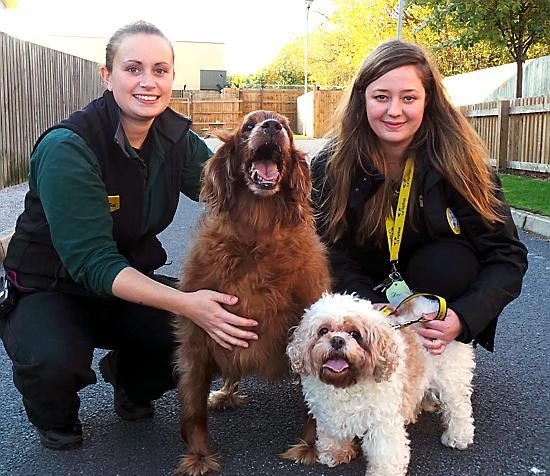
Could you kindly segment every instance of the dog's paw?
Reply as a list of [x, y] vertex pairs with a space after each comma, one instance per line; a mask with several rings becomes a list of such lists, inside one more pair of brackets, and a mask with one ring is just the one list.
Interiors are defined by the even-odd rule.
[[317, 457], [314, 444], [313, 446], [304, 441], [296, 444], [289, 447], [289, 449], [280, 455], [282, 458], [293, 461], [297, 463], [308, 465], [313, 465], [317, 462]]
[[421, 403], [420, 410], [426, 412], [435, 413], [440, 411], [440, 403], [437, 397], [431, 392], [423, 396]]
[[239, 392], [227, 391], [224, 389], [219, 390], [211, 392], [208, 398], [208, 408], [212, 410], [226, 410], [236, 408], [241, 406], [248, 401], [248, 396]]
[[330, 467], [334, 467], [338, 465], [340, 463], [333, 457], [332, 452], [326, 451], [322, 451], [318, 453], [318, 455], [317, 459], [319, 463], [324, 464]]
[[221, 466], [218, 455], [202, 455], [194, 453], [186, 453], [181, 459], [179, 464], [174, 473], [177, 476], [192, 476], [215, 475], [221, 473]]
[[463, 450], [467, 449], [471, 445], [473, 444], [474, 435], [474, 431], [473, 427], [470, 429], [464, 429], [464, 431], [460, 433], [455, 432], [451, 434], [449, 431], [445, 432], [441, 437], [441, 443], [445, 446], [456, 449]]
[[358, 452], [356, 442], [352, 441], [350, 442], [342, 442], [339, 446], [321, 451], [319, 451], [318, 458], [319, 462], [328, 466], [333, 467], [342, 464], [348, 464], [357, 456]]

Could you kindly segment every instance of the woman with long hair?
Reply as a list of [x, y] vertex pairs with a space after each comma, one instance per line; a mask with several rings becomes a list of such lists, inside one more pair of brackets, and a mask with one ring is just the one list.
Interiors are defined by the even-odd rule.
[[524, 274], [527, 268], [526, 248], [520, 241], [497, 177], [487, 162], [488, 151], [475, 131], [448, 99], [439, 72], [421, 47], [399, 40], [393, 40], [381, 44], [366, 58], [336, 113], [333, 130], [325, 147], [311, 160], [314, 189], [313, 200], [317, 211], [318, 229], [329, 249], [336, 292], [352, 292], [394, 310], [403, 299], [415, 293], [431, 294], [435, 303], [445, 303], [441, 319], [431, 319], [416, 328], [430, 353], [441, 354], [449, 341], [478, 342], [492, 352], [498, 315], [509, 302], [519, 295]]

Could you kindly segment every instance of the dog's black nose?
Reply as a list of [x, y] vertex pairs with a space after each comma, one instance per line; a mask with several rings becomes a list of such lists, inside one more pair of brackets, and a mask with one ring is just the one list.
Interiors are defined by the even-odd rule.
[[335, 336], [331, 338], [330, 342], [332, 347], [336, 350], [337, 350], [343, 347], [345, 343], [345, 341], [342, 337], [338, 336]]
[[261, 125], [261, 128], [265, 130], [265, 132], [273, 133], [278, 132], [282, 129], [282, 125], [277, 120], [271, 119], [267, 119], [269, 120], [265, 120]]

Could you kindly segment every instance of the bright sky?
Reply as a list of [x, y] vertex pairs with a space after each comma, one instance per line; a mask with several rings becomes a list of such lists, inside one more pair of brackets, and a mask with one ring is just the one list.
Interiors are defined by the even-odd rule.
[[[226, 68], [230, 74], [249, 74], [270, 63], [282, 46], [305, 32], [306, 12], [304, 0], [187, 0], [17, 0], [17, 9], [0, 9], [0, 31], [32, 41], [32, 36], [55, 35], [88, 36], [109, 38], [116, 29], [130, 22], [141, 19], [154, 23], [173, 41], [208, 41], [226, 43]], [[309, 32], [326, 19], [323, 15], [330, 14], [333, 8], [332, 0], [314, 0], [309, 13]]]

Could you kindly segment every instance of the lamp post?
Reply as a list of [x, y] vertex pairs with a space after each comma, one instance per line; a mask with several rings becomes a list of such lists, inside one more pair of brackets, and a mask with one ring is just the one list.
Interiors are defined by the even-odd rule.
[[403, 22], [404, 6], [404, 0], [399, 0], [398, 19], [398, 32], [397, 36], [400, 41], [402, 38], [402, 26]]
[[308, 31], [309, 11], [312, 4], [314, 0], [304, 0], [305, 2], [306, 13], [305, 18], [305, 32], [304, 55], [304, 94], [308, 93]]

